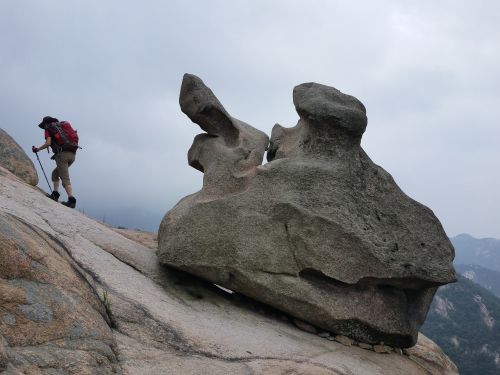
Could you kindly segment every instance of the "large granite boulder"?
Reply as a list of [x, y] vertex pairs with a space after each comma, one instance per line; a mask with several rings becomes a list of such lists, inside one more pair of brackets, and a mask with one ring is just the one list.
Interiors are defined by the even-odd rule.
[[13, 138], [3, 130], [0, 128], [0, 165], [8, 170], [29, 184], [35, 186], [38, 184], [38, 176], [34, 165], [31, 160]]
[[[276, 125], [272, 131], [267, 164], [259, 165], [265, 150], [263, 135], [245, 124], [243, 133], [221, 105], [197, 77], [185, 75], [179, 100], [184, 112], [209, 134], [197, 136], [189, 153], [189, 164], [206, 173], [202, 190], [181, 200], [164, 218], [160, 226], [158, 256], [163, 264], [185, 271], [265, 303], [326, 330], [372, 344], [380, 342], [399, 347], [409, 347], [415, 344], [419, 328], [425, 319], [431, 300], [438, 286], [455, 281], [453, 265], [454, 250], [440, 223], [431, 210], [405, 195], [386, 171], [373, 163], [359, 145], [367, 124], [365, 108], [357, 99], [330, 87], [313, 83], [301, 84], [294, 89], [293, 100], [300, 119], [294, 128], [286, 128]], [[196, 103], [187, 112], [184, 103]], [[207, 176], [214, 169], [218, 173]]]

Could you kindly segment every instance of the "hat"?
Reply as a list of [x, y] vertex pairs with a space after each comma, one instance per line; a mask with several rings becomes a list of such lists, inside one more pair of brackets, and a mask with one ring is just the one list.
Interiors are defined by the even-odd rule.
[[44, 125], [49, 124], [55, 122], [59, 122], [59, 120], [50, 116], [45, 116], [42, 121], [38, 126], [43, 129], [44, 127]]

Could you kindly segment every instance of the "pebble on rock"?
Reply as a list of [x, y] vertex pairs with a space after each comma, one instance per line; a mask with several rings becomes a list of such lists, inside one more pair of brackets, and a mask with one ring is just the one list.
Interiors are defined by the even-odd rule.
[[317, 329], [313, 326], [307, 323], [297, 319], [293, 319], [293, 323], [300, 329], [306, 332], [312, 333], [315, 334], [317, 333]]
[[358, 345], [360, 348], [367, 350], [373, 350], [373, 346], [369, 344], [360, 342]]
[[339, 335], [338, 334], [335, 338], [336, 341], [346, 346], [352, 346], [353, 342], [353, 340], [345, 336]]
[[382, 344], [378, 344], [380, 345], [375, 345], [373, 346], [373, 350], [378, 353], [388, 353], [390, 352], [389, 349], [387, 349], [389, 348]]

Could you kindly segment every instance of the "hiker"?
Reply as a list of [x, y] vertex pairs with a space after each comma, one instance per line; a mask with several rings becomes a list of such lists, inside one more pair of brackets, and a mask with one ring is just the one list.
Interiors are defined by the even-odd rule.
[[62, 184], [67, 194], [69, 200], [61, 203], [68, 207], [75, 208], [76, 202], [70, 180], [69, 173], [69, 167], [73, 164], [78, 146], [78, 136], [75, 130], [71, 127], [70, 123], [65, 121], [59, 122], [59, 120], [50, 116], [46, 116], [38, 126], [45, 131], [45, 143], [39, 147], [32, 146], [32, 151], [36, 153], [41, 150], [48, 148], [50, 146], [54, 154], [51, 159], [55, 160], [57, 166], [52, 173], [52, 179], [54, 187], [52, 194], [46, 195], [57, 202], [60, 196], [59, 190], [59, 178], [62, 182]]

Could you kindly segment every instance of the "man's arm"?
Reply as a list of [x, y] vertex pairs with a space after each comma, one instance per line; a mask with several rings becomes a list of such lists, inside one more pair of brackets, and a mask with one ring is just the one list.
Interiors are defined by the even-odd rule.
[[35, 147], [33, 148], [33, 152], [37, 152], [47, 148], [51, 145], [51, 137], [47, 137], [44, 144], [41, 146], [37, 148]]

